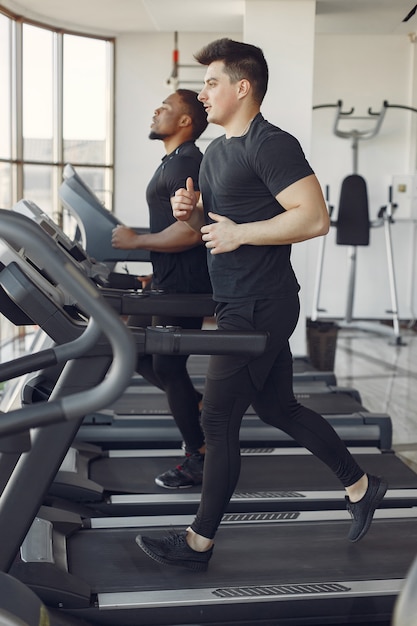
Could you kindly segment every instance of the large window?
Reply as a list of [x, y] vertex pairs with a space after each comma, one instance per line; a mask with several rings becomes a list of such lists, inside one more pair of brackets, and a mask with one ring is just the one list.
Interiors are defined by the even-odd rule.
[[0, 208], [9, 208], [22, 197], [33, 201], [61, 225], [66, 222], [58, 194], [64, 165], [70, 162], [77, 170], [81, 167], [85, 178], [94, 179], [95, 188], [105, 202], [107, 208], [112, 209], [113, 169], [113, 40], [62, 32], [48, 26], [28, 22], [0, 7], [0, 90], [2, 94], [2, 114], [0, 118]]
[[[113, 185], [113, 60], [114, 40], [66, 32], [41, 24], [30, 22], [0, 6], [0, 91], [1, 95], [0, 116], [0, 209], [9, 209], [23, 197], [35, 203], [70, 234], [74, 224], [61, 205], [58, 192], [65, 164], [70, 162], [103, 200], [107, 208], [112, 209]], [[0, 314], [0, 361], [4, 360], [5, 341], [21, 336], [21, 331]]]

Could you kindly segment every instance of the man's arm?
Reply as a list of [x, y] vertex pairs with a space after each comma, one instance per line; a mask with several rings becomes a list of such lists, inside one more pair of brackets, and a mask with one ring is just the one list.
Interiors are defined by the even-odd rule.
[[182, 252], [202, 244], [201, 233], [193, 230], [184, 222], [177, 221], [165, 229], [157, 233], [137, 234], [133, 229], [126, 226], [117, 226], [112, 232], [112, 243], [113, 247], [127, 250], [138, 249], [146, 249], [154, 252], [175, 253]]
[[276, 199], [286, 211], [267, 220], [238, 224], [223, 216], [212, 214], [208, 215], [216, 222], [201, 227], [202, 239], [213, 254], [228, 252], [236, 249], [242, 245], [280, 245], [291, 244], [303, 241], [326, 234], [329, 230], [330, 222], [326, 205], [320, 185], [315, 175], [310, 175], [291, 185], [277, 195]]

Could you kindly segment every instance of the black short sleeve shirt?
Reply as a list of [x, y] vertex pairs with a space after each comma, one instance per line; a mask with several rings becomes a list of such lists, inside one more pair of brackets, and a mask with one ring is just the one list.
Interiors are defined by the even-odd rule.
[[[186, 142], [164, 157], [149, 183], [146, 192], [146, 197], [149, 209], [150, 223], [150, 231], [154, 233], [162, 231], [176, 221], [173, 215], [170, 199], [178, 189], [184, 187], [187, 178], [192, 176], [195, 189], [199, 190], [198, 181], [199, 170], [203, 155], [194, 142]], [[153, 286], [171, 293], [211, 293], [211, 285], [207, 268], [207, 258], [205, 246], [201, 245], [186, 251], [177, 253], [165, 253], [151, 252], [151, 260], [153, 267]]]
[[[206, 218], [209, 211], [228, 217], [237, 223], [246, 223], [269, 219], [285, 210], [274, 197], [291, 184], [313, 173], [296, 138], [268, 122], [258, 113], [246, 135], [227, 139], [223, 136], [213, 140], [206, 150], [200, 171], [200, 186]], [[250, 300], [254, 298], [279, 298], [298, 291], [299, 287], [290, 262], [291, 245], [257, 246], [244, 245], [232, 252], [215, 255], [208, 254], [208, 262], [215, 300], [226, 302], [232, 300]]]

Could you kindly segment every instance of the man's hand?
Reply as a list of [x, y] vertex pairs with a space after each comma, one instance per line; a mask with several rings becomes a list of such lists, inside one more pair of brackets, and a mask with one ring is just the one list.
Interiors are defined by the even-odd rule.
[[176, 191], [175, 195], [171, 199], [171, 203], [174, 217], [180, 221], [189, 221], [197, 203], [198, 197], [194, 189], [193, 180], [190, 176], [186, 181], [186, 189], [182, 188]]
[[241, 243], [238, 238], [239, 226], [230, 219], [220, 215], [209, 213], [209, 217], [215, 222], [211, 224], [201, 227], [202, 238], [206, 246], [213, 255], [232, 251], [240, 247]]
[[111, 242], [113, 247], [119, 249], [123, 249], [130, 250], [134, 249], [138, 247], [138, 236], [136, 232], [132, 229], [126, 226], [120, 225], [113, 229], [112, 234]]

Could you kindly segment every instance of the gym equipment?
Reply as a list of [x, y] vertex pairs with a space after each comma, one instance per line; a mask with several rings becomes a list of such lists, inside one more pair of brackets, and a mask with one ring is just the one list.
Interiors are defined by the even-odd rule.
[[[147, 397], [137, 397], [138, 388], [130, 386], [119, 406], [100, 413], [87, 416], [77, 435], [77, 439], [94, 443], [104, 447], [113, 446], [115, 441], [123, 445], [139, 441], [146, 447], [158, 447], [162, 446], [179, 447], [181, 443], [178, 430], [171, 417], [164, 395], [153, 389], [147, 388]], [[332, 388], [331, 383], [325, 384], [330, 377], [325, 371], [322, 377], [316, 372], [312, 373], [305, 371], [301, 376], [295, 375], [294, 382], [296, 396], [305, 404], [327, 416], [340, 435], [350, 445], [375, 445], [384, 449], [391, 448], [392, 428], [390, 416], [383, 414], [371, 414], [361, 405], [360, 398], [355, 390]], [[213, 312], [214, 306], [211, 296], [188, 294], [182, 295], [127, 291], [109, 288], [101, 276], [100, 290], [116, 311], [122, 314], [165, 313], [168, 309], [171, 314], [186, 315], [207, 315]], [[76, 242], [71, 242], [58, 226], [33, 203], [23, 199], [12, 209], [33, 219], [73, 258], [82, 264], [83, 269], [97, 282], [95, 276], [100, 270], [101, 264], [91, 260]], [[265, 426], [250, 411], [244, 421], [241, 436], [245, 445], [269, 446], [292, 442], [287, 436], [274, 428]], [[24, 402], [33, 403], [32, 394], [47, 399], [55, 383], [55, 377], [49, 382], [46, 374], [26, 383]], [[139, 411], [139, 417], [134, 416]]]
[[[118, 447], [137, 447], [140, 441], [140, 447], [154, 448], [162, 447], [177, 448], [181, 447], [181, 439], [163, 394], [153, 390], [140, 395], [130, 387], [120, 400], [104, 411], [86, 416], [77, 436], [77, 440], [92, 443], [105, 448], [114, 447], [116, 441]], [[376, 446], [382, 449], [390, 449], [392, 444], [392, 425], [390, 417], [386, 414], [369, 412], [349, 391], [333, 392], [330, 387], [313, 390], [302, 389], [301, 385], [294, 384], [295, 396], [305, 405], [321, 413], [333, 426], [344, 441], [350, 446]], [[261, 422], [250, 406], [243, 419], [241, 431], [242, 445], [253, 447], [283, 446], [294, 445], [294, 441], [284, 433]], [[26, 390], [28, 402], [35, 386], [37, 393], [41, 390], [45, 381], [35, 380], [27, 385]]]
[[[100, 439], [100, 446], [105, 442], [114, 445], [114, 441], [140, 441], [142, 446], [161, 447], [161, 437], [172, 447], [178, 448], [181, 444], [178, 431], [170, 415], [163, 393], [154, 392], [153, 405], [141, 409], [143, 414], [135, 425], [133, 415], [112, 416], [110, 411], [93, 414], [85, 419], [77, 437], [95, 443]], [[314, 405], [319, 400], [328, 404], [323, 412], [329, 413], [330, 420], [350, 445], [357, 445], [358, 440], [363, 445], [376, 445], [388, 450], [391, 446], [392, 428], [390, 416], [368, 413], [360, 403], [360, 399], [352, 390], [344, 394], [333, 393], [331, 387], [314, 383], [314, 391], [307, 381], [297, 386], [301, 401]], [[251, 442], [257, 445], [269, 445], [273, 442], [292, 441], [277, 429], [262, 424], [252, 413], [245, 418], [242, 433], [242, 440], [246, 446]], [[30, 383], [26, 382], [24, 401], [29, 404], [33, 402], [32, 391], [36, 389], [37, 398], [48, 399], [56, 381], [56, 369], [49, 376], [47, 371]], [[25, 214], [38, 216], [38, 224], [50, 234], [53, 227], [33, 204], [26, 201], [20, 201], [13, 209]], [[62, 250], [71, 252], [71, 247], [62, 232], [59, 237], [56, 230], [53, 238]], [[54, 327], [53, 332], [56, 341], [66, 341], [66, 332], [73, 331]], [[29, 268], [34, 278], [36, 260], [29, 259]], [[44, 287], [52, 298], [55, 286], [48, 284]], [[151, 295], [143, 299], [135, 300], [137, 306], [152, 299]], [[166, 340], [175, 338], [175, 332], [168, 333], [165, 329], [164, 334]], [[139, 402], [143, 406], [148, 402], [143, 394]], [[215, 339], [216, 335], [212, 336], [213, 331], [205, 331], [207, 337]], [[161, 303], [163, 296], [155, 296], [155, 303]], [[38, 315], [33, 305], [30, 310], [30, 315]], [[340, 414], [331, 406], [338, 403]], [[62, 294], [58, 288], [57, 293], [62, 300]], [[34, 322], [41, 325], [41, 319]], [[100, 287], [100, 292], [108, 294]], [[43, 275], [45, 272], [40, 262]], [[135, 309], [136, 314], [142, 310]], [[137, 404], [135, 400], [134, 405], [137, 410]], [[19, 258], [14, 261], [19, 264]], [[207, 348], [200, 348], [202, 352]], [[199, 337], [203, 338], [204, 332]]]
[[[378, 620], [389, 620], [397, 597], [412, 562], [417, 536], [416, 509], [377, 510], [369, 535], [358, 548], [347, 543], [346, 538], [350, 523], [343, 511], [327, 511], [235, 514], [225, 515], [216, 538], [216, 554], [207, 573], [201, 576], [186, 570], [164, 568], [146, 557], [135, 545], [135, 535], [163, 532], [166, 526], [185, 527], [193, 520], [191, 516], [108, 518], [84, 519], [59, 510], [42, 507], [22, 545], [19, 558], [11, 566], [11, 573], [35, 591], [49, 606], [58, 607], [72, 615], [104, 625], [177, 625], [210, 623], [235, 624], [239, 621], [252, 624], [269, 620], [278, 626], [293, 622], [300, 626], [314, 624], [359, 622], [372, 623]], [[66, 545], [66, 565], [54, 546]]]
[[[69, 356], [68, 341], [82, 345], [80, 334], [85, 329], [86, 317], [83, 299], [79, 299], [82, 308], [71, 292], [65, 293], [65, 280], [56, 277], [48, 256], [44, 258], [39, 250], [28, 244], [20, 237], [13, 240], [13, 247], [3, 242], [0, 278], [2, 311], [14, 324], [36, 324], [59, 345], [47, 347], [33, 354], [22, 357], [14, 362], [0, 365], [0, 379], [24, 375], [40, 368], [51, 368], [59, 374], [74, 365], [69, 363], [63, 368], [63, 364]], [[236, 351], [259, 354], [264, 350], [267, 337], [266, 333], [232, 333], [220, 331], [193, 331], [174, 328], [135, 329], [134, 337], [116, 315], [118, 321], [128, 334], [129, 348], [124, 355], [126, 341], [120, 342], [121, 357], [127, 361], [122, 374], [129, 365], [131, 377], [137, 353], [171, 353], [210, 352], [231, 353]], [[90, 324], [83, 335], [88, 338], [87, 348], [91, 348], [89, 358], [96, 358], [94, 373], [88, 369], [80, 382], [74, 372], [75, 379], [70, 386], [70, 391], [88, 384], [89, 376], [95, 377], [106, 372], [109, 365], [109, 354], [100, 343], [94, 325], [90, 331]], [[0, 217], [10, 214], [16, 219], [18, 224], [31, 224], [32, 234], [41, 233], [43, 245], [47, 241], [65, 260], [63, 276], [69, 275], [74, 267], [83, 278], [84, 289], [89, 290], [99, 299], [101, 295], [78, 268], [77, 263], [47, 234], [31, 220], [17, 213], [3, 212]], [[115, 400], [127, 385], [127, 381], [117, 396], [103, 393], [100, 402], [92, 403], [86, 398], [82, 410], [94, 412]], [[41, 410], [49, 415], [53, 402], [31, 404], [36, 416]], [[68, 437], [72, 439], [77, 429], [77, 425], [68, 424]], [[50, 397], [51, 401], [59, 391], [59, 385], [54, 387]], [[99, 343], [97, 355], [93, 351], [91, 341]], [[65, 453], [61, 459], [57, 458], [56, 472], [63, 461]], [[3, 430], [12, 410], [2, 422]], [[112, 325], [108, 324], [107, 332], [112, 332]], [[17, 453], [24, 451], [18, 446]]]
[[[101, 293], [117, 312], [122, 315], [135, 315], [166, 314], [183, 316], [212, 316], [214, 312], [214, 303], [210, 294], [169, 294], [158, 291], [131, 289], [126, 290], [116, 289], [109, 285], [109, 270], [104, 264], [90, 258], [77, 241], [71, 241], [53, 221], [34, 203], [23, 199], [14, 206], [13, 210], [32, 219], [44, 229], [70, 256], [76, 260], [87, 274], [100, 289]], [[335, 385], [335, 377], [333, 372], [319, 372], [315, 370], [303, 359], [298, 359], [294, 368], [298, 370], [295, 374], [296, 383], [305, 385], [312, 381]], [[204, 383], [204, 376], [200, 376], [200, 384]]]
[[[155, 476], [181, 463], [184, 457], [179, 450], [101, 450], [97, 447], [80, 444], [71, 447], [52, 484], [44, 504], [73, 511], [90, 516], [165, 515], [176, 513], [195, 513], [199, 505], [201, 487], [197, 486], [184, 490], [168, 490], [157, 486], [154, 481]], [[303, 448], [241, 448], [242, 463], [239, 481], [226, 512], [293, 511], [327, 509], [341, 509], [345, 507], [344, 494], [338, 481], [328, 468]], [[387, 508], [417, 506], [417, 475], [391, 451], [383, 452], [376, 448], [358, 448], [350, 449], [362, 468], [373, 475], [384, 475], [390, 486], [382, 505]]]
[[[164, 394], [152, 387], [144, 385], [130, 385], [125, 391], [122, 398], [104, 410], [86, 415], [76, 437], [78, 443], [89, 442], [104, 448], [168, 448], [179, 449], [182, 443], [180, 434], [173, 419]], [[389, 414], [368, 412], [361, 403], [358, 394], [353, 390], [345, 389], [343, 393], [337, 393], [338, 389], [320, 382], [301, 382], [294, 385], [296, 394], [302, 402], [320, 411], [335, 428], [340, 436], [349, 446], [375, 446], [388, 451], [392, 444], [392, 423]], [[294, 446], [294, 441], [281, 431], [262, 423], [250, 407], [242, 422], [241, 435], [242, 444], [246, 447]], [[41, 372], [20, 382], [23, 402], [29, 404], [49, 397], [56, 383], [57, 373], [56, 369], [44, 368]], [[59, 331], [59, 337], [64, 340], [65, 335], [64, 331]], [[49, 340], [45, 338], [45, 346], [50, 345]], [[218, 331], [204, 331], [209, 334]]]
[[[181, 86], [198, 91], [200, 91], [203, 81], [201, 64], [180, 64], [180, 57], [178, 43], [178, 32], [174, 31], [174, 48], [172, 54], [172, 63], [173, 63], [171, 72], [165, 84], [170, 87], [175, 91]], [[188, 80], [180, 79], [179, 75], [180, 69], [193, 70], [194, 77], [192, 80], [188, 79]], [[198, 73], [198, 76], [195, 75], [195, 69]]]
[[[59, 195], [64, 205], [75, 219], [79, 230], [79, 240], [82, 246], [89, 256], [98, 261], [106, 263], [111, 270], [119, 262], [150, 262], [149, 252], [145, 250], [121, 250], [113, 248], [111, 244], [111, 238], [112, 230], [121, 223], [111, 212], [104, 208], [100, 200], [77, 173], [71, 164], [67, 164], [64, 169], [63, 176], [63, 181], [59, 189]], [[146, 228], [136, 228], [137, 233], [150, 231]]]
[[[49, 421], [35, 404], [0, 419], [0, 434], [12, 435], [24, 427], [33, 429], [31, 450], [19, 460], [0, 498], [0, 533], [3, 542], [0, 557], [0, 570], [11, 574], [34, 590], [46, 604], [79, 618], [90, 619], [96, 624], [127, 625], [171, 625], [222, 622], [274, 620], [277, 625], [295, 621], [299, 624], [323, 624], [332, 620], [342, 623], [347, 618], [371, 622], [377, 619], [388, 619], [406, 573], [412, 561], [417, 537], [416, 512], [414, 508], [380, 510], [368, 535], [358, 549], [345, 540], [351, 522], [346, 511], [302, 512], [226, 515], [216, 539], [217, 556], [206, 575], [198, 576], [191, 572], [178, 570], [170, 573], [148, 559], [135, 545], [134, 538], [139, 532], [152, 532], [171, 524], [181, 527], [191, 522], [188, 516], [111, 518], [83, 518], [70, 512], [40, 506], [53, 474], [56, 461], [69, 448], [73, 428], [80, 420], [45, 426], [36, 426]], [[74, 388], [87, 385], [97, 401], [96, 384], [110, 384], [105, 368], [97, 362], [108, 359], [101, 344], [98, 354], [90, 347], [87, 355], [81, 349], [77, 359], [66, 347], [70, 360], [64, 368], [48, 404], [65, 404]], [[28, 284], [21, 278], [24, 274], [8, 264], [1, 273], [3, 288], [11, 295], [11, 277], [20, 277], [23, 292], [28, 292]], [[53, 262], [65, 268], [61, 273], [72, 275], [72, 266], [61, 253]], [[85, 280], [83, 286], [100, 308], [108, 309]], [[14, 237], [21, 239], [25, 224], [22, 218], [16, 222]], [[45, 242], [38, 254], [42, 257], [52, 244]], [[5, 236], [4, 220], [0, 212], [0, 232]], [[36, 246], [34, 224], [29, 246]], [[89, 300], [83, 299], [84, 307], [89, 314]], [[51, 265], [51, 275], [56, 278], [58, 271]], [[84, 411], [81, 397], [77, 410]], [[29, 369], [31, 358], [23, 361]], [[47, 357], [40, 352], [36, 360]], [[28, 305], [26, 296], [20, 299]]]
[[[53, 619], [50, 612], [35, 593], [22, 583], [8, 574], [0, 572], [0, 623], [4, 626], [50, 626], [59, 625]], [[59, 623], [64, 626], [64, 620], [66, 625], [77, 624], [78, 620], [68, 617], [69, 621], [65, 620], [65, 615], [61, 614]]]
[[[71, 164], [67, 164], [64, 170], [64, 179], [59, 190], [59, 194], [64, 204], [76, 220], [79, 227], [80, 236], [75, 243], [80, 243], [86, 255], [92, 260], [104, 262], [108, 268], [114, 269], [116, 262], [137, 260], [142, 261], [149, 260], [149, 253], [143, 250], [127, 251], [113, 249], [111, 245], [111, 232], [120, 223], [114, 215], [104, 208], [93, 192], [75, 170]], [[120, 313], [125, 315], [134, 314], [131, 309], [135, 307], [135, 301], [138, 297], [138, 285], [135, 277], [128, 275], [110, 273], [107, 280], [107, 286], [135, 290], [135, 294], [126, 294], [121, 298], [120, 293], [108, 296], [114, 303], [114, 307], [121, 306]], [[304, 359], [295, 359], [296, 375], [305, 379], [328, 380], [330, 384], [336, 384], [334, 372], [320, 372]], [[48, 223], [52, 233], [60, 228], [52, 222], [48, 216], [39, 214], [40, 209], [28, 201], [26, 208], [19, 202], [13, 209], [23, 211], [29, 216], [33, 212], [33, 218], [40, 222]], [[211, 310], [206, 308], [204, 315], [208, 317], [214, 314], [214, 303]], [[164, 294], [170, 307], [170, 314], [175, 314], [171, 309], [171, 303], [168, 294]], [[143, 312], [158, 314], [155, 310], [148, 311], [144, 305]], [[194, 308], [188, 309], [193, 315], [198, 316]], [[146, 291], [141, 291], [140, 297], [148, 295]], [[62, 230], [59, 235], [53, 235], [62, 240]], [[135, 229], [140, 232], [147, 229]], [[77, 250], [77, 256], [81, 251]], [[189, 300], [191, 295], [187, 294]]]
[[[139, 510], [151, 511], [157, 493], [158, 507], [195, 509], [199, 500], [195, 489], [193, 497], [184, 499], [172, 498], [159, 495], [160, 489], [155, 490], [154, 477], [169, 467], [175, 460], [169, 452], [179, 455], [177, 450], [155, 453], [155, 451], [138, 452], [104, 451], [92, 446], [77, 444], [66, 455], [48, 495], [48, 502], [66, 499], [83, 503], [95, 514], [130, 514]], [[272, 455], [270, 450], [263, 454], [252, 450], [244, 454], [242, 477], [238, 493], [231, 503], [231, 510], [239, 510], [243, 506], [251, 508], [267, 507], [275, 509], [290, 508], [302, 501], [302, 507], [323, 505], [340, 507], [343, 502], [335, 484], [333, 491], [325, 480], [318, 496], [307, 492], [317, 491], [302, 480], [294, 484], [290, 494], [284, 493], [285, 485], [271, 479], [274, 474], [271, 467]], [[55, 286], [38, 270], [44, 268], [44, 264], [25, 250], [24, 255], [12, 254], [9, 249], [9, 259], [4, 252], [0, 259], [6, 270], [12, 263], [30, 274], [35, 283], [37, 279], [42, 287], [46, 281], [45, 288], [52, 300], [56, 289], [58, 303], [76, 306], [62, 291], [59, 286]], [[392, 502], [407, 504], [414, 501], [412, 473], [407, 477], [407, 471], [397, 459], [395, 473], [400, 479], [392, 477], [392, 484], [396, 486], [396, 493], [392, 493]], [[29, 289], [16, 290], [9, 284], [8, 295], [28, 318], [41, 324], [39, 294], [30, 301], [28, 297]], [[49, 384], [48, 392], [43, 394], [45, 400], [52, 396], [62, 369], [48, 368], [45, 362], [45, 375], [37, 374], [37, 385], [26, 383], [23, 392], [23, 400], [26, 405], [33, 403], [33, 399], [28, 399], [29, 391], [41, 395], [39, 380], [43, 378], [43, 388]], [[55, 340], [63, 341], [69, 329], [54, 314], [54, 324], [48, 324], [48, 331]], [[153, 424], [153, 429], [158, 431], [158, 438], [167, 438], [167, 431], [179, 436], [173, 420], [166, 408], [168, 425]], [[278, 459], [277, 467], [282, 461], [281, 476], [296, 475], [294, 468], [290, 466], [293, 455], [290, 449]], [[318, 474], [321, 468], [314, 468], [314, 460], [305, 457], [299, 463], [301, 476]], [[380, 473], [374, 463], [383, 458], [376, 454], [369, 457], [364, 453], [358, 452], [371, 473]], [[241, 429], [250, 437], [252, 428], [257, 428], [261, 433], [266, 427], [253, 417], [253, 427]], [[45, 341], [39, 336], [37, 350], [53, 349], [53, 340]], [[137, 402], [145, 404], [149, 401], [149, 391], [145, 392], [142, 385], [142, 393], [136, 394]], [[145, 422], [144, 430], [137, 430], [135, 442], [146, 438], [148, 429]], [[304, 382], [304, 395], [315, 396], [307, 392], [314, 385]], [[347, 398], [357, 406], [358, 399], [347, 394]], [[270, 427], [271, 434], [281, 437], [281, 432]], [[267, 435], [264, 431], [262, 435], [265, 444], [270, 446]], [[83, 381], [84, 376], [80, 364], [77, 372]], [[55, 239], [56, 244], [65, 251], [61, 240]], [[216, 331], [208, 331], [211, 339], [216, 337]], [[159, 391], [159, 406], [165, 396]], [[333, 395], [330, 389], [322, 396]], [[20, 275], [20, 284], [24, 286], [24, 278]], [[297, 502], [296, 490], [302, 494]], [[150, 406], [158, 406], [154, 399]], [[324, 390], [324, 382], [318, 386]], [[390, 430], [392, 422], [387, 418]], [[397, 492], [405, 487], [405, 493]], [[6, 372], [11, 373], [8, 365]]]
[[52, 609], [48, 609], [36, 594], [20, 581], [5, 573], [0, 572], [0, 623], [4, 626], [92, 626], [90, 623]]
[[1, 572], [0, 577], [0, 622], [5, 626], [39, 626], [39, 623], [46, 623], [47, 615], [47, 610], [45, 606], [35, 594], [19, 581], [7, 574]]
[[406, 577], [405, 583], [395, 604], [392, 623], [392, 626], [414, 626], [416, 621], [417, 611], [417, 557], [413, 563]]
[[[315, 105], [312, 110], [326, 108], [337, 108], [332, 132], [338, 137], [351, 140], [353, 159], [352, 174], [343, 179], [340, 194], [337, 220], [331, 220], [331, 226], [336, 227], [336, 245], [348, 245], [348, 257], [349, 271], [346, 310], [344, 321], [348, 324], [353, 323], [353, 312], [357, 259], [357, 246], [368, 246], [370, 241], [370, 228], [384, 227], [391, 305], [389, 312], [392, 316], [394, 340], [395, 345], [403, 345], [400, 330], [397, 293], [395, 277], [391, 231], [391, 226], [394, 222], [393, 216], [396, 206], [392, 201], [392, 188], [389, 189], [387, 205], [380, 208], [377, 219], [372, 222], [369, 218], [369, 213], [367, 187], [365, 179], [358, 174], [358, 147], [360, 141], [370, 139], [376, 136], [381, 127], [388, 108], [396, 108], [417, 112], [417, 109], [408, 106], [394, 105], [384, 101], [381, 110], [376, 112], [369, 108], [367, 116], [353, 116], [354, 108], [343, 112], [343, 103], [340, 99], [336, 104]], [[316, 321], [323, 310], [319, 305], [325, 246], [325, 237], [320, 239], [311, 320]], [[370, 120], [370, 125], [369, 129], [344, 131], [340, 130], [340, 121], [347, 118], [353, 120]], [[328, 203], [331, 218], [333, 207]], [[327, 203], [329, 199], [327, 189]]]

